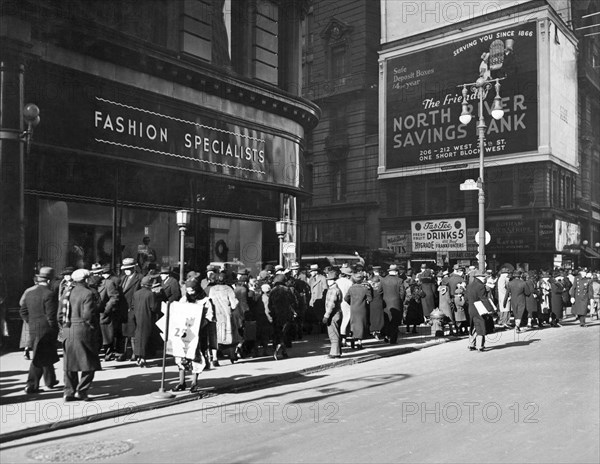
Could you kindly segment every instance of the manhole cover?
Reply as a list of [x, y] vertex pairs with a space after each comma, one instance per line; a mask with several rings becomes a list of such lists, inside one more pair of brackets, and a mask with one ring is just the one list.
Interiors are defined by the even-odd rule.
[[57, 444], [40, 447], [32, 450], [27, 453], [28, 458], [43, 462], [53, 462], [64, 463], [79, 462], [106, 458], [119, 455], [127, 452], [133, 448], [133, 444], [125, 441], [94, 441], [92, 442], [82, 442]]

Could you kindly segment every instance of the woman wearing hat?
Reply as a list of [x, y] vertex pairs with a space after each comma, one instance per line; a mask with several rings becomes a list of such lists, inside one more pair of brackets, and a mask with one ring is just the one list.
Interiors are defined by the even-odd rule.
[[141, 284], [141, 288], [134, 293], [132, 303], [134, 315], [135, 331], [134, 333], [136, 342], [134, 346], [133, 351], [137, 364], [141, 367], [147, 367], [146, 359], [148, 355], [149, 347], [149, 343], [153, 332], [154, 324], [159, 313], [160, 309], [156, 304], [155, 300], [158, 296], [152, 291], [152, 287], [156, 280], [149, 275], [142, 277]]
[[550, 286], [550, 316], [551, 320], [550, 325], [553, 327], [561, 327], [560, 322], [563, 318], [565, 305], [563, 296], [565, 292], [565, 288], [563, 282], [564, 277], [561, 271], [556, 270], [549, 280]]
[[351, 346], [354, 349], [363, 349], [362, 340], [366, 338], [369, 331], [368, 310], [369, 304], [372, 300], [371, 290], [363, 285], [364, 275], [358, 272], [352, 275], [353, 284], [343, 298], [350, 306], [351, 315], [350, 320]]
[[230, 361], [233, 363], [237, 360], [236, 347], [243, 342], [243, 338], [239, 330], [242, 326], [243, 322], [243, 315], [235, 311], [239, 303], [231, 286], [227, 284], [227, 277], [225, 272], [220, 272], [217, 276], [215, 285], [207, 287], [207, 294], [213, 302], [215, 306], [216, 325], [217, 333], [217, 341], [220, 348], [229, 352]]

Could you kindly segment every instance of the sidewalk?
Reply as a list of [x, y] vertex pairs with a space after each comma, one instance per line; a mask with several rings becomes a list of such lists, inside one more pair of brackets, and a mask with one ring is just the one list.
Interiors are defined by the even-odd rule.
[[[1, 424], [0, 443], [22, 438], [53, 430], [163, 407], [178, 403], [196, 400], [201, 397], [259, 389], [324, 370], [407, 353], [450, 341], [448, 338], [433, 338], [429, 326], [421, 326], [417, 335], [401, 333], [396, 346], [373, 339], [364, 341], [362, 351], [344, 348], [342, 359], [328, 359], [329, 346], [327, 335], [308, 335], [302, 340], [294, 341], [292, 349], [288, 349], [289, 358], [275, 361], [272, 356], [243, 359], [232, 365], [228, 359], [219, 360], [221, 366], [204, 371], [199, 377], [200, 393], [178, 392], [170, 400], [154, 397], [160, 387], [162, 372], [162, 358], [150, 360], [147, 368], [138, 367], [134, 362], [103, 362], [103, 370], [96, 373], [88, 401], [63, 402], [62, 359], [55, 366], [60, 385], [52, 390], [45, 389], [42, 382], [42, 393], [26, 395], [24, 389], [30, 362], [24, 359], [22, 352], [11, 352], [0, 357], [0, 404]], [[178, 372], [172, 357], [167, 356], [164, 380], [165, 390], [170, 391], [178, 382]]]

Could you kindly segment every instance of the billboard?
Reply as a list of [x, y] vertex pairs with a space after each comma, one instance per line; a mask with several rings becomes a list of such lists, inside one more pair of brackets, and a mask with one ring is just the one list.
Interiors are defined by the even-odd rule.
[[480, 76], [489, 79], [501, 78], [500, 94], [505, 114], [501, 120], [494, 120], [490, 115], [496, 92], [493, 86], [484, 92], [483, 115], [486, 124], [484, 153], [486, 157], [534, 151], [538, 151], [538, 113], [537, 26], [534, 21], [470, 36], [466, 36], [446, 44], [387, 59], [385, 91], [384, 129], [385, 145], [385, 169], [395, 169], [477, 159], [479, 155], [477, 126], [478, 108], [478, 93], [473, 87], [467, 87], [467, 103], [473, 119], [467, 126], [458, 121], [462, 110], [462, 84], [475, 82]]
[[580, 228], [578, 224], [571, 223], [557, 219], [555, 221], [555, 248], [557, 252], [578, 250], [580, 242]]
[[466, 218], [455, 218], [451, 219], [411, 221], [412, 249], [413, 252], [434, 252], [461, 251], [467, 249], [467, 243]]

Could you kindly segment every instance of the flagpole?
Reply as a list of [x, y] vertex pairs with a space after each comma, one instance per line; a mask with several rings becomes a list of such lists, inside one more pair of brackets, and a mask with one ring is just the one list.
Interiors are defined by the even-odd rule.
[[169, 326], [170, 308], [171, 302], [167, 303], [166, 316], [166, 323], [164, 340], [163, 345], [162, 367], [161, 378], [161, 382], [159, 390], [152, 395], [155, 398], [167, 399], [174, 398], [175, 395], [165, 390], [164, 385], [165, 375], [166, 357], [168, 340]]

